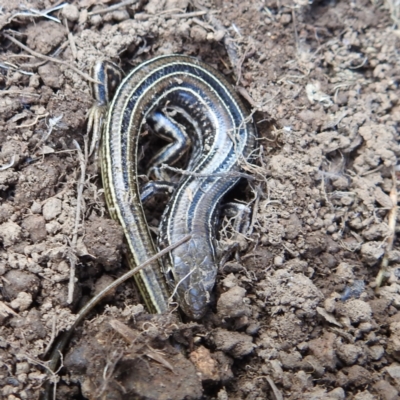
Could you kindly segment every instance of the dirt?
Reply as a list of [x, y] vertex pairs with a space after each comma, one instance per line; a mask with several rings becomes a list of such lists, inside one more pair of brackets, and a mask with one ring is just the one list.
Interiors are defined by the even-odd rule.
[[[197, 57], [223, 72], [251, 106], [259, 133], [257, 178], [238, 194], [253, 206], [252, 222], [238, 259], [233, 258], [220, 268], [210, 310], [202, 320], [196, 322], [147, 314], [132, 280], [115, 289], [75, 332], [57, 374], [57, 399], [255, 399], [392, 400], [400, 398], [400, 251], [396, 239], [390, 248], [391, 227], [387, 217], [394, 211], [398, 171], [400, 106], [399, 7], [390, 2], [358, 0], [351, 1], [188, 0], [138, 1], [107, 12], [97, 12], [116, 3], [84, 0], [47, 14], [61, 23], [27, 9], [46, 10], [57, 4], [50, 1], [2, 2], [0, 10], [0, 218], [0, 397], [9, 400], [37, 399], [49, 379], [46, 362], [59, 334], [71, 326], [78, 311], [92, 296], [125, 271], [123, 231], [107, 214], [97, 163], [92, 158], [86, 167], [81, 217], [76, 227], [77, 190], [82, 168], [80, 148], [84, 148], [86, 114], [92, 103], [89, 81], [77, 71], [88, 73], [95, 60], [106, 57], [121, 65], [125, 71], [156, 55], [180, 53]], [[36, 52], [56, 58], [64, 63], [45, 62], [3, 36], [10, 35]], [[388, 278], [379, 289], [374, 282], [384, 258], [388, 263]], [[76, 266], [73, 297], [68, 294], [71, 264]], [[160, 209], [149, 223], [157, 227]]]

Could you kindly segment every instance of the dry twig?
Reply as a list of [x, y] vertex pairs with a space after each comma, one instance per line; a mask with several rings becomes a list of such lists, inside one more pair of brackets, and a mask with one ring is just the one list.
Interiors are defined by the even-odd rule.
[[10, 23], [14, 18], [19, 17], [31, 17], [29, 18], [41, 17], [49, 19], [57, 23], [58, 23], [62, 22], [57, 18], [50, 15], [48, 15], [52, 12], [57, 11], [63, 8], [67, 5], [67, 3], [63, 3], [63, 4], [58, 5], [49, 9], [42, 11], [31, 8], [21, 12], [18, 12], [14, 14], [9, 18], [8, 23]]
[[45, 356], [49, 351], [55, 339], [56, 335], [57, 315], [53, 315], [52, 322], [52, 330], [51, 337], [49, 341], [43, 354]]
[[9, 168], [13, 167], [13, 164], [14, 166], [16, 156], [14, 154], [11, 158], [10, 162], [7, 164], [0, 166], [0, 171], [3, 171]]
[[[122, 336], [129, 344], [133, 344], [137, 340], [138, 336], [136, 332], [123, 323], [115, 319], [114, 319], [109, 322], [110, 326]], [[175, 372], [171, 364], [150, 346], [146, 343], [146, 349], [144, 353], [147, 357], [156, 361], [164, 366], [172, 372]]]
[[75, 255], [78, 236], [78, 231], [81, 219], [82, 211], [82, 198], [85, 181], [86, 173], [86, 169], [88, 161], [88, 139], [85, 135], [84, 142], [84, 154], [82, 151], [78, 143], [74, 140], [73, 142], [77, 150], [80, 167], [81, 172], [79, 181], [77, 187], [77, 205], [76, 209], [75, 218], [74, 228], [70, 251], [70, 276], [68, 290], [68, 297], [67, 301], [70, 305], [73, 301], [74, 285], [75, 279], [76, 255]]
[[72, 33], [70, 32], [67, 19], [65, 19], [64, 22], [66, 30], [68, 33], [68, 40], [71, 50], [74, 60], [77, 60], [78, 58], [77, 54], [77, 50], [74, 37]]
[[13, 37], [3, 32], [3, 36], [18, 46], [32, 55], [41, 59], [48, 61], [54, 62], [65, 66], [71, 69], [85, 79], [90, 82], [98, 84], [99, 82], [90, 77], [89, 75], [82, 72], [80, 70], [69, 63], [52, 57], [47, 56], [32, 50], [28, 47], [23, 44]]
[[[68, 331], [65, 332], [56, 345], [49, 360], [46, 365], [46, 369], [49, 370], [52, 376], [55, 374], [54, 372], [57, 366], [63, 351], [76, 327], [80, 324], [99, 302], [113, 290], [121, 284], [133, 276], [141, 270], [160, 258], [172, 250], [191, 239], [192, 235], [187, 235], [175, 243], [167, 247], [148, 259], [148, 260], [139, 266], [129, 271], [116, 280], [105, 288], [89, 301], [79, 312], [75, 321]], [[50, 400], [50, 387], [47, 387], [43, 396], [43, 400]]]
[[92, 11], [88, 13], [88, 17], [89, 16], [111, 12], [126, 6], [129, 5], [135, 4], [138, 0], [126, 0], [122, 2], [103, 9], [97, 10]]

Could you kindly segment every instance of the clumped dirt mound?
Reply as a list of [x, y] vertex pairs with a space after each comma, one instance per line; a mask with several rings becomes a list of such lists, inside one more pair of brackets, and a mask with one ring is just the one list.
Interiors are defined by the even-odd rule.
[[[111, 58], [126, 70], [155, 55], [181, 53], [198, 57], [223, 72], [252, 107], [260, 135], [258, 171], [262, 171], [243, 200], [250, 200], [254, 209], [248, 237], [243, 242], [240, 260], [230, 261], [220, 268], [213, 306], [203, 321], [183, 323], [170, 316], [148, 316], [131, 280], [115, 290], [75, 334], [58, 375], [57, 399], [86, 398], [229, 399], [398, 399], [400, 390], [400, 253], [396, 240], [391, 244], [396, 203], [399, 147], [399, 31], [391, 20], [400, 14], [393, 4], [358, 0], [351, 2], [256, 1], [154, 0], [133, 2], [110, 10], [111, 3], [77, 2], [48, 13], [49, 18], [28, 9], [45, 10], [49, 2], [30, 2], [23, 11], [19, 2], [4, 3], [0, 15], [0, 243], [0, 394], [4, 399], [35, 399], [49, 378], [45, 361], [59, 333], [71, 327], [78, 309], [124, 270], [122, 254], [126, 251], [121, 228], [107, 216], [96, 161], [84, 162], [85, 117], [92, 102], [86, 73], [98, 58]], [[382, 263], [386, 263], [384, 286], [377, 288], [375, 280]], [[45, 61], [38, 53], [58, 59], [61, 63]], [[149, 222], [156, 227], [159, 213]]]

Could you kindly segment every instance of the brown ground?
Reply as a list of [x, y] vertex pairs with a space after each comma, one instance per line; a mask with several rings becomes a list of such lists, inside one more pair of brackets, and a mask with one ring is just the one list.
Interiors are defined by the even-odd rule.
[[[177, 52], [195, 56], [219, 68], [253, 104], [261, 138], [260, 147], [266, 180], [254, 183], [259, 195], [254, 203], [253, 229], [240, 262], [230, 262], [220, 271], [212, 310], [200, 323], [177, 323], [170, 317], [151, 317], [143, 310], [132, 280], [118, 288], [76, 332], [59, 375], [57, 399], [87, 398], [118, 399], [348, 399], [399, 399], [400, 389], [400, 253], [396, 240], [392, 251], [386, 251], [391, 232], [387, 217], [397, 199], [390, 197], [399, 154], [400, 33], [394, 22], [399, 9], [388, 10], [380, 1], [327, 1], [213, 0], [162, 0], [138, 1], [117, 10], [98, 14], [92, 12], [110, 5], [86, 0], [49, 14], [62, 20], [61, 25], [43, 17], [21, 15], [23, 1], [0, 1], [0, 29], [38, 53], [53, 56], [86, 73], [97, 58], [111, 58], [127, 69], [152, 56]], [[92, 102], [87, 80], [64, 64], [44, 63], [2, 36], [0, 44], [0, 194], [0, 397], [9, 400], [37, 398], [48, 377], [43, 363], [55, 336], [70, 326], [78, 309], [97, 291], [127, 269], [120, 266], [124, 249], [121, 230], [107, 215], [95, 164], [88, 164], [82, 202], [83, 220], [74, 234], [80, 162], [74, 139], [83, 147], [85, 115]], [[381, 289], [373, 287], [384, 254], [389, 263], [390, 277]], [[70, 264], [77, 264], [73, 303], [67, 302]], [[52, 1], [32, 1], [25, 7], [41, 10], [50, 9]], [[255, 197], [249, 190], [248, 201]]]

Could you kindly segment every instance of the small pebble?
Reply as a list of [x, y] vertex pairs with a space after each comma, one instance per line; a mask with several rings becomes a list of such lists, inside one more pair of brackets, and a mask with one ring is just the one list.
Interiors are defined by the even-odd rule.
[[17, 297], [17, 298], [13, 300], [10, 304], [10, 307], [16, 310], [23, 311], [27, 310], [31, 305], [33, 300], [32, 299], [32, 295], [29, 293], [24, 292], [20, 292]]
[[276, 256], [274, 259], [274, 265], [277, 266], [282, 266], [284, 261], [283, 257], [279, 256]]
[[74, 5], [70, 4], [67, 4], [62, 10], [62, 15], [69, 21], [74, 22], [78, 20], [79, 18], [79, 12], [78, 8]]
[[53, 197], [54, 198], [51, 198], [44, 204], [42, 212], [44, 217], [47, 221], [49, 221], [56, 218], [61, 212], [62, 208], [62, 204], [61, 200]]

